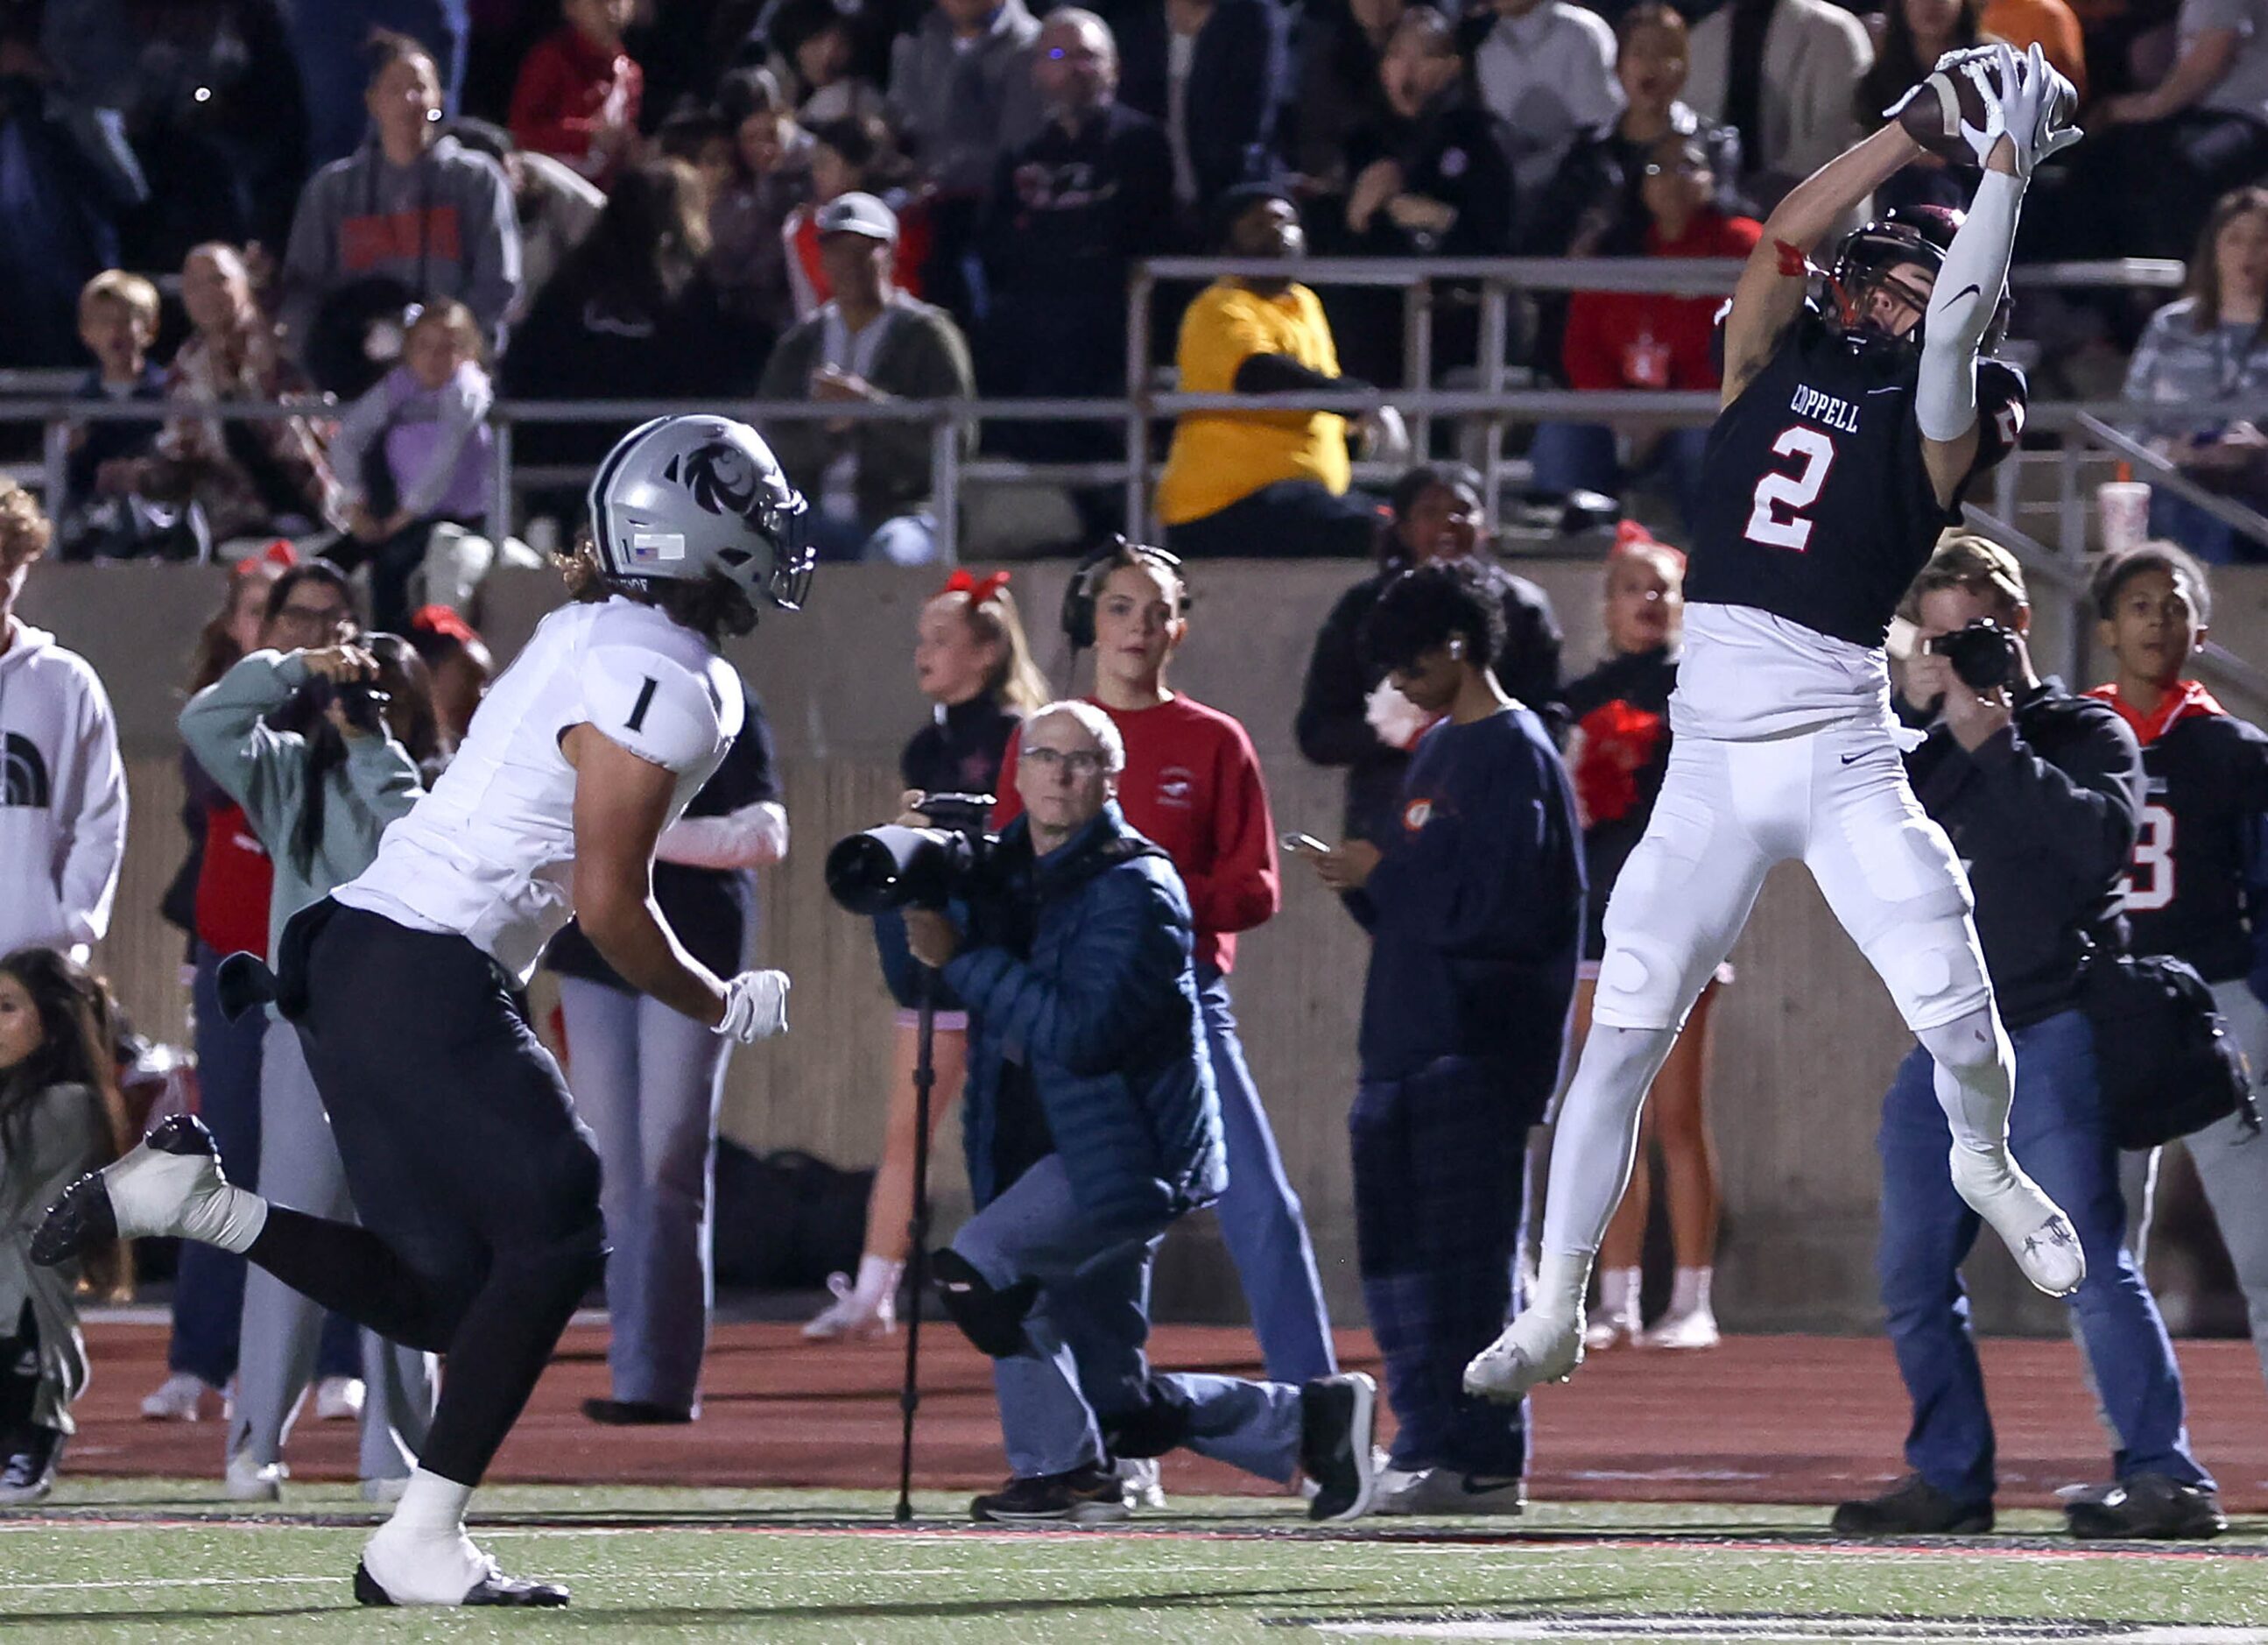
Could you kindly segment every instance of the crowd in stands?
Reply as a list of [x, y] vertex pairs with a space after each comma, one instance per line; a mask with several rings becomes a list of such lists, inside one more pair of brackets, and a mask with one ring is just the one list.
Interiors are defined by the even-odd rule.
[[[471, 445], [382, 512], [364, 484], [397, 452], [496, 395], [515, 399], [791, 397], [815, 402], [915, 394], [1111, 397], [1126, 389], [1126, 269], [1137, 257], [1238, 249], [1255, 189], [1294, 219], [1298, 255], [1742, 256], [1781, 193], [1865, 130], [1945, 50], [1990, 39], [2034, 43], [2083, 91], [2089, 138], [2040, 180], [2020, 249], [2029, 256], [2187, 255], [2220, 197], [2268, 167], [2268, 22], [2260, 0], [1893, 0], [1877, 15], [1824, 0], [1099, 0], [1094, 9], [991, 0], [359, 0], [293, 9], [274, 0], [40, 0], [0, 18], [0, 299], [10, 316], [0, 365], [97, 365], [88, 397], [267, 399], [317, 390], [346, 402], [390, 384], [343, 418], [106, 422], [77, 439], [60, 517], [64, 556], [201, 555], [210, 546], [331, 536], [350, 563], [408, 564], [413, 529], [461, 519], [478, 499]], [[1539, 381], [1578, 387], [1708, 387], [1705, 304], [1577, 298], [1536, 301], [1512, 345]], [[920, 557], [930, 542], [926, 432], [848, 421], [770, 428], [804, 491], [830, 498], [828, 553]], [[1230, 349], [1292, 363], [1273, 386], [1403, 388], [1399, 291], [1324, 288], [1289, 304], [1312, 337], [1232, 333]], [[1609, 491], [1646, 475], [1677, 505], [1693, 486], [1692, 442], [1633, 428], [1553, 424], [1534, 452], [1542, 491]], [[1344, 498], [1336, 421], [1312, 422], [1296, 475], [1258, 467], [1193, 498], [1168, 465], [1159, 513], [1197, 552], [1193, 520], [1295, 477]], [[1037, 461], [1112, 458], [1123, 447], [1116, 424], [1066, 421], [988, 424], [984, 449]], [[471, 317], [472, 353], [415, 393], [403, 373], [411, 311], [447, 301]], [[1218, 290], [1152, 328], [1189, 387], [1217, 353]], [[531, 426], [519, 461], [572, 466], [604, 448], [611, 424]], [[1887, 184], [1874, 207], [1962, 202], [1967, 174], [1925, 159]], [[1436, 380], [1475, 364], [1477, 306], [1452, 290], [1436, 318]], [[2146, 315], [2122, 298], [2082, 315], [2080, 336], [2131, 347]], [[1329, 508], [1279, 519], [1281, 552], [1340, 548]], [[1079, 496], [1085, 535], [1116, 526], [1115, 498]]]

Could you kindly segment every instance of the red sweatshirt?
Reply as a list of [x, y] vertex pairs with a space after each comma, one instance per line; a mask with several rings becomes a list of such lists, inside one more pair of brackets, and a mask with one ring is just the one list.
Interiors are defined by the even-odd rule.
[[[1648, 293], [1580, 291], [1569, 301], [1563, 348], [1563, 364], [1571, 387], [1580, 390], [1701, 390], [1719, 387], [1721, 377], [1712, 357], [1714, 318], [1724, 299]], [[1679, 240], [1668, 242], [1651, 226], [1646, 232], [1646, 254], [1666, 258], [1746, 257], [1761, 238], [1761, 226], [1754, 219], [1698, 212]]]
[[[1167, 852], [1184, 881], [1194, 914], [1196, 963], [1226, 974], [1233, 969], [1235, 934], [1270, 919], [1281, 904], [1276, 834], [1256, 754], [1239, 720], [1180, 694], [1156, 708], [1128, 711], [1104, 707], [1126, 743], [1127, 765], [1119, 780], [1117, 799], [1130, 825]], [[1001, 773], [994, 826], [1004, 827], [1023, 811], [1015, 784], [1020, 733], [1009, 742]]]
[[643, 98], [642, 69], [624, 52], [602, 48], [569, 25], [539, 42], [524, 59], [513, 92], [509, 120], [510, 131], [521, 148], [550, 154], [604, 188], [617, 166], [612, 153], [594, 147], [595, 136], [608, 129], [635, 129]]

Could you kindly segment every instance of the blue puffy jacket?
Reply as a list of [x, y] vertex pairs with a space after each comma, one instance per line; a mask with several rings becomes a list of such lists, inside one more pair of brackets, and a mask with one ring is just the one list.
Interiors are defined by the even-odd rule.
[[1083, 832], [1043, 859], [1031, 858], [1027, 820], [1019, 818], [1003, 836], [1001, 892], [1029, 934], [1027, 961], [1005, 946], [971, 946], [946, 966], [943, 976], [971, 1012], [963, 1128], [972, 1189], [980, 1208], [1006, 1187], [996, 1166], [1004, 1073], [1011, 1062], [1027, 1070], [1049, 1133], [1081, 1203], [1104, 1228], [1150, 1228], [1217, 1199], [1227, 1180], [1219, 1105], [1201, 1022], [1192, 963], [1192, 913], [1179, 874], [1165, 854], [1130, 827], [1113, 802]]

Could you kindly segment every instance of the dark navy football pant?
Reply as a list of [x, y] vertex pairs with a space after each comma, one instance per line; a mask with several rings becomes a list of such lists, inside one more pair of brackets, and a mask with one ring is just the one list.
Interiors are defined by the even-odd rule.
[[1366, 1310], [1383, 1359], [1388, 1399], [1398, 1425], [1390, 1465], [1405, 1471], [1439, 1466], [1495, 1479], [1523, 1477], [1528, 1461], [1527, 1401], [1510, 1405], [1474, 1398], [1462, 1389], [1465, 1366], [1496, 1339], [1517, 1306], [1516, 1259], [1524, 1225], [1525, 1153], [1528, 1130], [1543, 1103], [1510, 1091], [1501, 1071], [1464, 1058], [1444, 1058], [1405, 1079], [1362, 1082], [1350, 1116], [1359, 1256]]
[[580, 1298], [602, 1273], [606, 1248], [600, 1205], [600, 1161], [557, 1066], [525, 1023], [502, 970], [464, 938], [411, 931], [374, 914], [323, 902], [294, 919], [320, 921], [305, 944], [304, 1003], [293, 1000], [292, 935], [285, 937], [284, 990], [339, 1147], [361, 1228], [275, 1208], [248, 1256], [281, 1280], [398, 1343], [447, 1355], [446, 1371], [420, 1465], [460, 1484], [476, 1484], [523, 1407]]

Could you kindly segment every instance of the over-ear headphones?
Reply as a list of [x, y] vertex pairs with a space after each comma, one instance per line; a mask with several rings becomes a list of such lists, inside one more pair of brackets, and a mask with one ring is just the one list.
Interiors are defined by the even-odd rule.
[[1081, 560], [1072, 572], [1064, 592], [1060, 615], [1061, 628], [1074, 651], [1092, 648], [1095, 642], [1095, 610], [1101, 590], [1112, 571], [1127, 563], [1128, 557], [1170, 572], [1177, 590], [1176, 616], [1186, 616], [1189, 595], [1180, 557], [1159, 547], [1130, 542], [1122, 535], [1113, 535], [1108, 543]]

